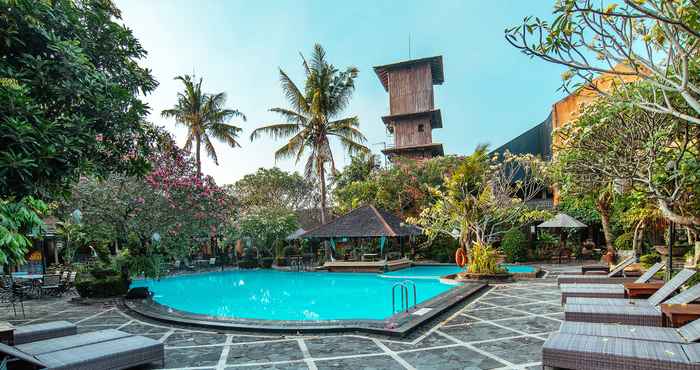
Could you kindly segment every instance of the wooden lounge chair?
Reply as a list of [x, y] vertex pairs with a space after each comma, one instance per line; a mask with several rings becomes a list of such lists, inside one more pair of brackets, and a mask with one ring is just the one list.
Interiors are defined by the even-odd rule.
[[647, 299], [634, 299], [612, 298], [598, 298], [572, 297], [567, 299], [567, 305], [604, 305], [608, 306], [613, 305], [619, 305], [626, 306], [631, 305], [652, 307], [658, 305], [683, 286], [696, 272], [696, 271], [689, 269], [684, 269], [678, 273], [660, 289]]
[[[625, 288], [623, 284], [560, 284], [561, 298], [561, 303], [565, 304], [569, 298], [576, 297], [605, 298], [625, 298]], [[653, 276], [666, 266], [662, 261], [654, 265], [647, 271], [633, 282], [636, 283], [647, 283], [653, 278]]]
[[688, 344], [700, 340], [700, 320], [695, 320], [679, 328], [663, 327], [653, 327], [633, 325], [627, 325], [600, 323], [569, 322], [565, 322], [560, 326], [559, 333], [578, 335], [610, 337], [629, 339], [633, 339]]
[[606, 275], [560, 275], [557, 279], [557, 285], [566, 284], [577, 284], [581, 283], [592, 284], [598, 283], [605, 284], [630, 282], [634, 280], [634, 278], [624, 276], [624, 269], [636, 261], [635, 257], [631, 256], [623, 261], [614, 268]]
[[700, 344], [686, 344], [607, 337], [578, 335], [561, 333], [555, 333], [550, 336], [543, 346], [542, 351], [542, 364], [544, 369], [562, 368], [571, 369], [621, 370], [636, 369], [664, 369], [673, 370], [700, 369]]
[[77, 334], [77, 326], [71, 322], [65, 321], [53, 321], [43, 323], [19, 326], [15, 327], [14, 334], [14, 344], [16, 345], [44, 340], [54, 338], [74, 335]]
[[9, 359], [8, 368], [26, 368], [59, 370], [88, 369], [123, 369], [155, 362], [160, 362], [164, 367], [164, 345], [158, 341], [146, 337], [133, 335], [111, 329], [102, 331], [81, 334], [35, 342], [13, 347], [0, 343], [0, 353]]
[[[615, 323], [631, 325], [654, 326], [663, 326], [663, 315], [659, 307], [661, 300], [656, 299], [652, 301], [651, 298], [647, 300], [628, 300], [629, 304], [625, 305], [603, 305], [583, 304], [573, 305], [568, 303], [565, 307], [565, 321], [585, 322], [606, 323]], [[682, 304], [692, 302], [700, 298], [700, 285], [695, 285], [665, 302], [668, 304]]]

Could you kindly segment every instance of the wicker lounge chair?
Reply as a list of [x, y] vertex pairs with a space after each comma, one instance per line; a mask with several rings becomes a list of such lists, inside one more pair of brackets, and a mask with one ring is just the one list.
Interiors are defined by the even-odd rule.
[[648, 340], [653, 341], [679, 343], [687, 344], [700, 340], [700, 320], [695, 320], [679, 328], [661, 327], [652, 327], [632, 325], [627, 325], [600, 323], [564, 322], [560, 327], [559, 332], [566, 334], [609, 337], [629, 339]]
[[[565, 307], [565, 321], [605, 323], [617, 323], [631, 325], [654, 326], [663, 326], [663, 316], [658, 306], [662, 300], [657, 297], [653, 300], [650, 298], [646, 300], [627, 300], [628, 305], [615, 305], [573, 304], [567, 304]], [[669, 304], [682, 304], [692, 302], [700, 298], [700, 285], [696, 285], [666, 301]]]
[[562, 368], [570, 369], [621, 370], [636, 369], [681, 370], [700, 369], [700, 344], [687, 344], [605, 337], [555, 333], [550, 336], [543, 346], [542, 353], [543, 369]]
[[160, 362], [164, 367], [164, 345], [158, 341], [142, 336], [135, 336], [114, 330], [95, 332], [37, 342], [16, 347], [0, 344], [0, 353], [10, 358], [8, 368], [13, 368], [15, 363], [23, 364], [22, 368], [50, 369], [54, 370], [93, 369], [123, 369], [155, 362]]
[[29, 325], [17, 326], [14, 331], [14, 343], [15, 345], [38, 341], [42, 341], [48, 339], [73, 335], [77, 334], [77, 326], [74, 324], [67, 321], [54, 321]]
[[664, 301], [672, 294], [679, 289], [696, 273], [694, 270], [684, 269], [677, 274], [661, 288], [648, 298], [646, 299], [634, 299], [612, 298], [596, 298], [572, 297], [567, 299], [567, 305], [604, 305], [608, 306], [613, 305], [618, 305], [627, 306], [631, 305], [652, 307], [657, 305]]
[[624, 269], [636, 261], [636, 257], [632, 256], [624, 260], [614, 268], [606, 275], [560, 275], [557, 279], [557, 285], [566, 284], [580, 284], [578, 283], [594, 284], [598, 283], [607, 284], [630, 282], [634, 280], [634, 278], [624, 276]]
[[[625, 289], [623, 284], [560, 284], [561, 298], [561, 303], [565, 304], [569, 298], [574, 297], [605, 298], [625, 298]], [[647, 271], [633, 282], [636, 283], [646, 283], [653, 278], [653, 276], [666, 266], [662, 261], [654, 265]]]
[[45, 275], [43, 279], [42, 283], [39, 288], [42, 296], [49, 295], [57, 295], [61, 293], [61, 289], [60, 274], [55, 274], [53, 275]]

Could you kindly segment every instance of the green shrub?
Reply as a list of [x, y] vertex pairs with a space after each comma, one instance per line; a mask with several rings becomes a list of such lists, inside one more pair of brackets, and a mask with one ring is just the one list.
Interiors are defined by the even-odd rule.
[[86, 298], [107, 298], [123, 296], [128, 290], [130, 281], [119, 276], [111, 276], [99, 279], [94, 278], [80, 279], [76, 280], [76, 289], [81, 297]]
[[646, 269], [650, 268], [652, 265], [656, 263], [661, 261], [661, 257], [658, 253], [654, 251], [654, 252], [640, 256], [640, 262], [642, 266]]
[[516, 228], [512, 228], [505, 233], [501, 242], [501, 249], [505, 255], [506, 261], [509, 262], [523, 262], [527, 260], [527, 239], [520, 229]]
[[633, 246], [633, 239], [634, 235], [633, 232], [627, 232], [618, 236], [615, 240], [613, 244], [617, 250], [631, 250]]
[[255, 259], [241, 259], [238, 264], [239, 268], [247, 269], [258, 268], [259, 266], [258, 261]]
[[274, 261], [274, 258], [272, 257], [265, 257], [261, 259], [261, 267], [266, 268], [271, 268], [272, 265]]
[[504, 272], [504, 269], [498, 265], [498, 255], [496, 250], [492, 247], [488, 245], [483, 245], [479, 243], [474, 243], [471, 248], [468, 269], [469, 273], [486, 274], [494, 274]]

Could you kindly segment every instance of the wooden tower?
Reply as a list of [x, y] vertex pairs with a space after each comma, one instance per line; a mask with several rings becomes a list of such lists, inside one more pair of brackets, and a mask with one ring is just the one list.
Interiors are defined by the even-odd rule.
[[433, 85], [444, 83], [442, 56], [425, 58], [411, 60], [374, 67], [375, 72], [379, 78], [385, 90], [389, 92], [389, 115], [381, 117], [394, 142], [390, 144], [382, 152], [391, 160], [396, 157], [403, 157], [418, 160], [427, 159], [444, 154], [442, 144], [432, 142], [432, 129], [442, 127], [441, 111], [434, 107]]

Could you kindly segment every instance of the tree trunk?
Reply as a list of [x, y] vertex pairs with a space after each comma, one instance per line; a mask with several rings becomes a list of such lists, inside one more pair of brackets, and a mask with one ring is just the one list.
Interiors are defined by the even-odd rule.
[[201, 166], [200, 151], [201, 139], [199, 135], [195, 137], [196, 147], [196, 156], [197, 176], [198, 178], [201, 177]]
[[326, 188], [324, 168], [322, 162], [318, 167], [320, 185], [321, 189], [320, 209], [321, 223], [324, 224], [326, 223]]
[[640, 251], [636, 250], [641, 247], [639, 245], [640, 243], [641, 236], [639, 235], [641, 231], [643, 236], [644, 222], [644, 220], [640, 220], [635, 227], [633, 234], [633, 250], [636, 255], [642, 254], [641, 253], [641, 249]]
[[610, 215], [611, 211], [610, 208], [611, 202], [606, 190], [602, 190], [601, 193], [596, 201], [596, 208], [600, 214], [601, 220], [606, 246], [609, 249], [613, 249], [613, 237], [610, 225]]

